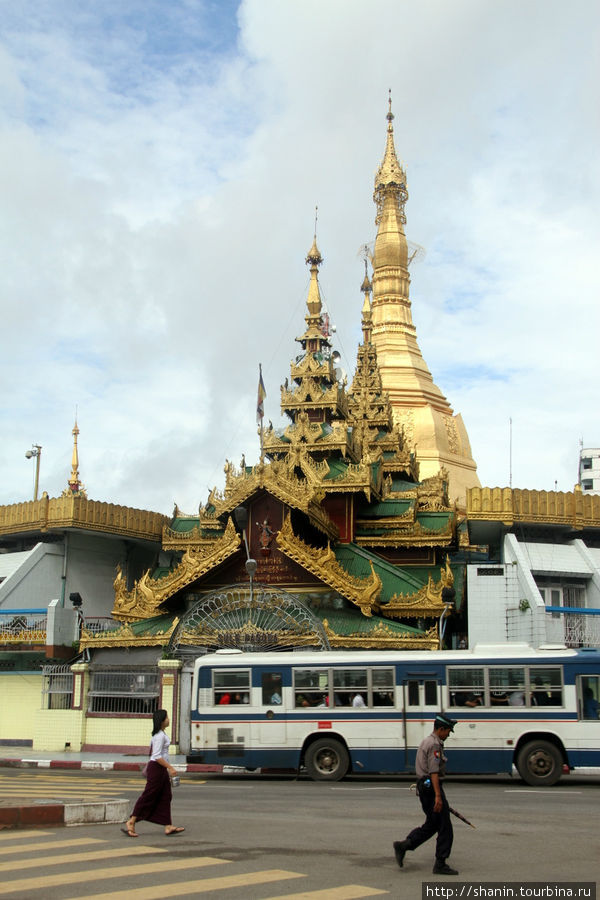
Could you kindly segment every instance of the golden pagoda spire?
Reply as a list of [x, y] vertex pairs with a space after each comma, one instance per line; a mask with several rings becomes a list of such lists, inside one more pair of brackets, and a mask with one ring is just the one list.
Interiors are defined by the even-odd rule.
[[77, 438], [80, 432], [76, 416], [74, 427], [72, 431], [73, 437], [72, 469], [68, 482], [68, 486], [63, 492], [63, 496], [73, 495], [87, 497], [86, 493], [79, 476], [79, 464]]
[[395, 421], [403, 430], [409, 444], [415, 447], [422, 478], [434, 477], [443, 466], [450, 473], [450, 498], [465, 503], [466, 489], [479, 484], [466, 430], [460, 415], [455, 415], [447, 399], [434, 382], [418, 344], [409, 295], [410, 284], [408, 246], [404, 228], [406, 222], [405, 205], [408, 198], [405, 172], [396, 155], [390, 91], [385, 152], [376, 174], [373, 197], [376, 208], [377, 233], [373, 257], [372, 327], [371, 340], [376, 349], [383, 387], [389, 395]]

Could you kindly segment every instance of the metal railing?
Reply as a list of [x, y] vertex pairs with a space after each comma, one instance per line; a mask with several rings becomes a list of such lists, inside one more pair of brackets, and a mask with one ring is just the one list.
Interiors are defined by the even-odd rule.
[[546, 621], [548, 631], [555, 622], [557, 615], [562, 618], [562, 631], [565, 645], [570, 648], [585, 647], [600, 647], [600, 609], [591, 609], [580, 607], [546, 606]]
[[70, 709], [72, 705], [74, 676], [69, 664], [43, 666], [42, 671], [43, 678], [42, 685], [42, 709]]
[[47, 629], [47, 609], [13, 610], [0, 610], [0, 644], [45, 644]]
[[107, 715], [118, 714], [151, 715], [158, 707], [160, 676], [156, 669], [142, 670], [138, 669], [98, 670], [91, 671], [91, 681], [88, 696], [88, 712]]
[[90, 617], [84, 616], [82, 620], [82, 627], [90, 634], [97, 634], [114, 630], [122, 626], [123, 623], [110, 617]]

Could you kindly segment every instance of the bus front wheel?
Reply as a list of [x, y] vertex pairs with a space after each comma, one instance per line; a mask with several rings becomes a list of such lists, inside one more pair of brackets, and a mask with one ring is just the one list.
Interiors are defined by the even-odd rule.
[[518, 754], [517, 763], [517, 768], [523, 780], [530, 785], [543, 785], [550, 786], [556, 783], [561, 776], [563, 763], [562, 756], [558, 748], [550, 742], [542, 740], [535, 740], [524, 745]]
[[339, 741], [332, 739], [319, 739], [309, 746], [305, 755], [305, 764], [308, 775], [314, 780], [326, 780], [337, 781], [345, 776], [349, 767], [349, 758], [347, 750]]

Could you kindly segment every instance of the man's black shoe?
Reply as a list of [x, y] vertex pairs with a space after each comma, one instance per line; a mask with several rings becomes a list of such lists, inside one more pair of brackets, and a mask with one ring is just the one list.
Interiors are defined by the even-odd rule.
[[393, 844], [394, 851], [397, 863], [398, 863], [399, 867], [403, 867], [403, 863], [404, 857], [407, 851], [410, 847], [410, 843], [406, 840], [401, 842], [396, 841]]
[[448, 866], [445, 860], [440, 860], [436, 859], [435, 863], [432, 870], [433, 874], [446, 875], [459, 875], [458, 871]]

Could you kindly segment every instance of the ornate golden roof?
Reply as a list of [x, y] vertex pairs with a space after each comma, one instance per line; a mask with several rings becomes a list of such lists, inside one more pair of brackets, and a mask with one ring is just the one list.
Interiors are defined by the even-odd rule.
[[241, 544], [241, 539], [230, 518], [225, 532], [221, 538], [214, 541], [210, 548], [188, 549], [175, 569], [168, 574], [156, 579], [151, 578], [148, 571], [136, 582], [131, 590], [127, 591], [120, 566], [114, 582], [115, 602], [112, 613], [113, 617], [121, 621], [134, 621], [155, 616], [160, 613], [159, 607], [161, 603], [186, 586], [199, 579], [235, 553]]
[[371, 565], [371, 577], [367, 579], [350, 576], [346, 570], [339, 564], [330, 545], [322, 550], [307, 544], [294, 534], [289, 515], [277, 536], [277, 545], [281, 551], [308, 571], [314, 574], [323, 582], [336, 590], [339, 594], [358, 606], [364, 615], [370, 616], [381, 591], [381, 581]]

